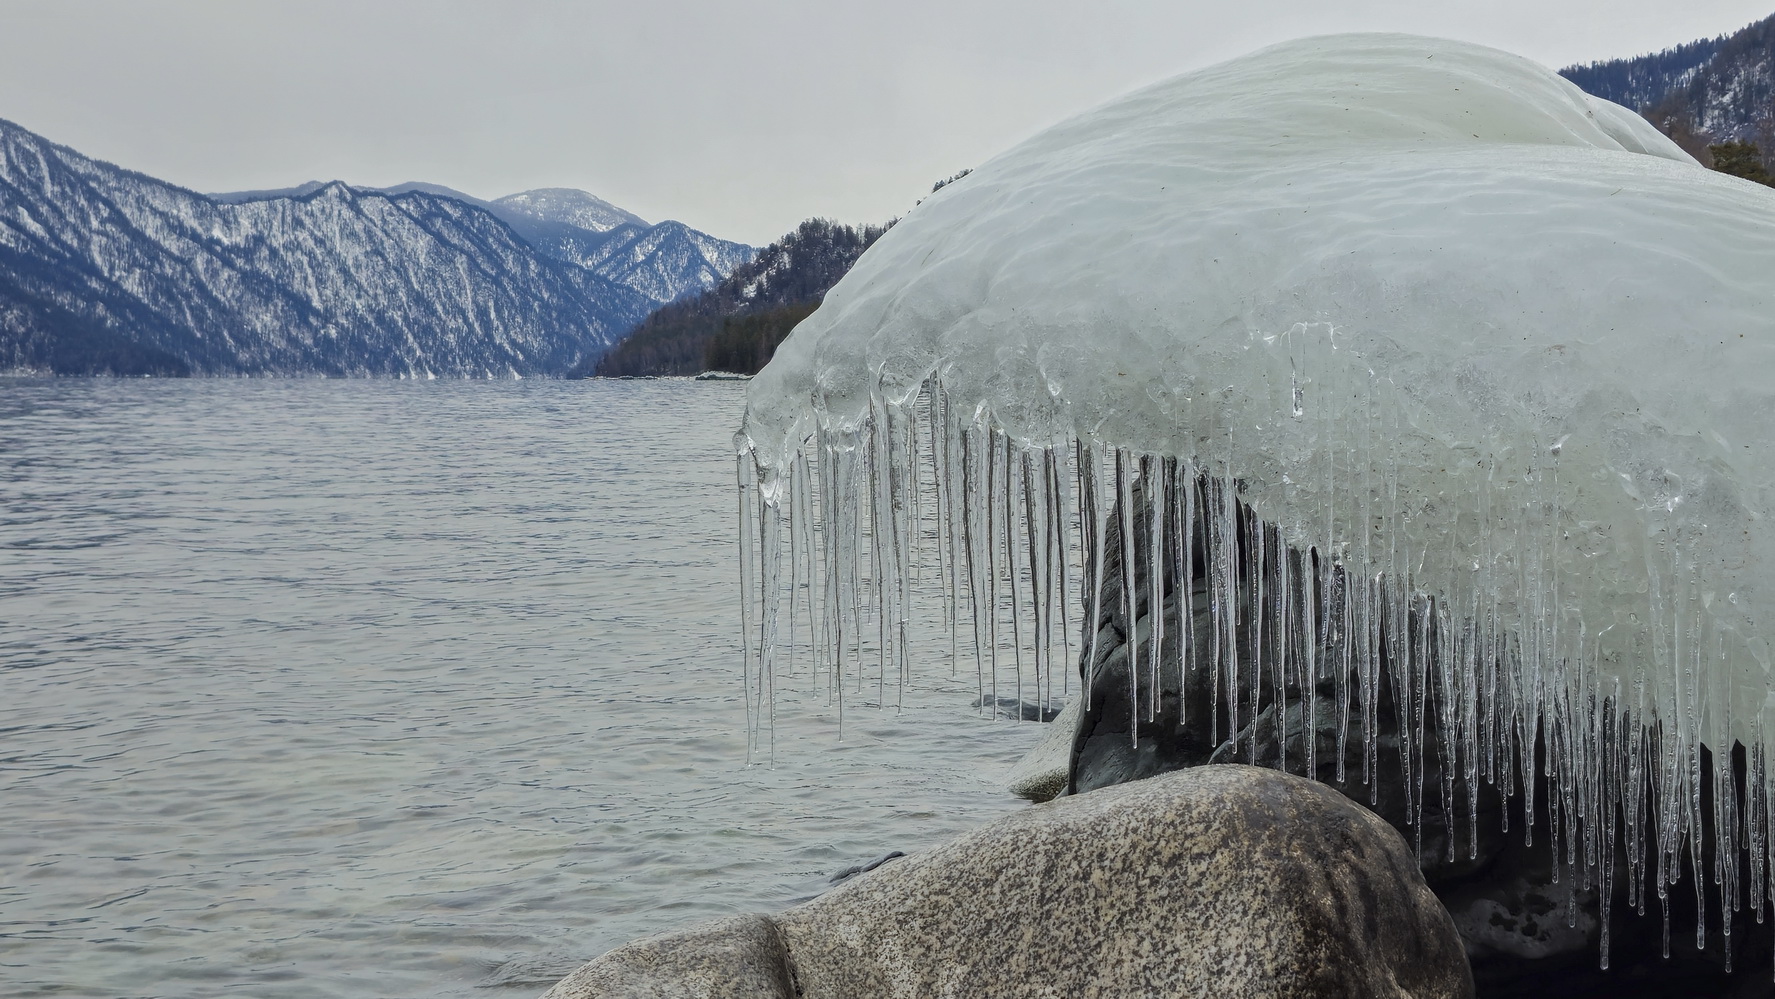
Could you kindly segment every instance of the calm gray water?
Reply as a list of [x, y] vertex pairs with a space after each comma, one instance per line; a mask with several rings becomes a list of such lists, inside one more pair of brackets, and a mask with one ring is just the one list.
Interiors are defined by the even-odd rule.
[[954, 682], [944, 664], [925, 670], [903, 713], [847, 710], [842, 743], [823, 698], [783, 682], [775, 766], [748, 765], [738, 643], [731, 439], [743, 387], [682, 381], [478, 383], [0, 380], [0, 996], [330, 997], [531, 996], [587, 958], [633, 937], [720, 913], [777, 908], [821, 890], [831, 871], [893, 849], [917, 849], [1020, 807], [996, 782], [1040, 732], [975, 715], [973, 676]]

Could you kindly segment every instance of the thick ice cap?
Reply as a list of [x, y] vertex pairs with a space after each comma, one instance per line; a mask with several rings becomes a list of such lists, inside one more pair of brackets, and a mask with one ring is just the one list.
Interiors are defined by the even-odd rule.
[[[1767, 663], [1761, 629], [1775, 619], [1775, 534], [1764, 519], [1775, 480], [1774, 191], [1703, 169], [1645, 122], [1525, 59], [1477, 45], [1397, 35], [1345, 35], [1294, 41], [1138, 91], [1041, 133], [931, 196], [869, 250], [751, 384], [744, 433], [765, 468], [781, 467], [816, 427], [846, 428], [937, 378], [953, 404], [1030, 443], [1074, 438], [1187, 459], [1240, 480], [1250, 501], [1307, 545], [1378, 559], [1359, 498], [1385, 503], [1396, 545], [1380, 569], [1405, 570], [1432, 592], [1485, 592], [1519, 625], [1548, 592], [1561, 606], [1532, 612], [1605, 640], [1604, 657], [1667, 658], [1689, 607], [1704, 607], [1721, 636], [1718, 657]], [[1769, 689], [1762, 668], [1734, 672], [1758, 707]], [[1542, 548], [1531, 569], [1552, 583], [1522, 584], [1522, 547]]]
[[[1296, 41], [1156, 85], [1049, 129], [932, 196], [870, 252], [780, 351], [752, 391], [748, 429], [767, 454], [800, 437], [810, 402], [825, 419], [844, 421], [863, 411], [875, 372], [914, 382], [949, 361], [968, 369], [991, 367], [957, 348], [981, 346], [1083, 389], [1092, 372], [1034, 359], [1032, 353], [1091, 354], [1101, 378], [1138, 356], [1118, 348], [1134, 334], [1167, 357], [1250, 332], [1259, 312], [1283, 313], [1288, 323], [1329, 318], [1371, 336], [1402, 325], [1358, 310], [1393, 311], [1357, 278], [1390, 287], [1410, 278], [1449, 291], [1479, 285], [1503, 288], [1505, 273], [1446, 274], [1463, 248], [1444, 244], [1513, 232], [1551, 256], [1533, 218], [1556, 201], [1580, 201], [1620, 171], [1636, 182], [1634, 192], [1606, 186], [1603, 197], [1708, 183], [1686, 155], [1640, 118], [1519, 57], [1474, 45], [1397, 35], [1346, 35]], [[1612, 243], [1599, 218], [1557, 242]], [[1744, 185], [1725, 181], [1713, 201], [1741, 199]], [[1501, 247], [1473, 244], [1461, 256], [1489, 256]], [[1615, 266], [1605, 251], [1587, 268], [1605, 273]], [[1325, 292], [1325, 301], [1305, 299], [1303, 283]], [[1433, 256], [1401, 269], [1401, 257]]]

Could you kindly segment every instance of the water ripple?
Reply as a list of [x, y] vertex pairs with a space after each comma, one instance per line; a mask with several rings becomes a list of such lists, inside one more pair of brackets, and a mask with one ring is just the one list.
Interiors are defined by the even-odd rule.
[[786, 681], [775, 768], [746, 767], [733, 585], [732, 443], [743, 389], [723, 382], [436, 383], [0, 379], [0, 865], [0, 993], [9, 996], [257, 996], [342, 999], [531, 994], [603, 948], [695, 918], [785, 905], [820, 891], [831, 871], [892, 849], [914, 849], [1016, 806], [992, 782], [1037, 732], [975, 718], [973, 682], [914, 693], [900, 716], [847, 711], [846, 740], [837, 743], [825, 699]]

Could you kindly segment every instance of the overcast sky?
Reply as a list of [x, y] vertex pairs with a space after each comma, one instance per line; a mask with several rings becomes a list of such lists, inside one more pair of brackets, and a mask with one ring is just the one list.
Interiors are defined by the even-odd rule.
[[674, 218], [723, 237], [763, 244], [813, 214], [862, 223], [901, 214], [938, 179], [983, 160], [1042, 127], [1135, 87], [1289, 38], [1336, 31], [1397, 30], [1467, 39], [1512, 50], [1553, 66], [1640, 53], [1736, 29], [1775, 10], [1775, 0], [1373, 0], [1341, 4], [1324, 0], [1115, 0], [672, 2], [222, 2], [0, 0], [0, 116], [89, 154], [202, 191], [289, 186], [312, 178], [378, 186], [423, 179], [489, 198], [545, 185], [586, 189], [652, 221]]

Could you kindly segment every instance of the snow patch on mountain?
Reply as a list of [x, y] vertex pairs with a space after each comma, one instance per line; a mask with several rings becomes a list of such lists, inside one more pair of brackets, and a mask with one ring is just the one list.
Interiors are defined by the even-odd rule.
[[525, 215], [545, 221], [561, 222], [594, 232], [605, 232], [622, 225], [649, 226], [644, 219], [582, 190], [563, 188], [545, 188], [521, 192], [496, 199], [495, 203], [507, 211]]
[[[656, 304], [664, 304], [711, 287], [757, 254], [757, 248], [718, 238], [673, 220], [654, 224], [589, 193], [575, 189], [551, 188], [520, 192], [489, 201], [441, 185], [409, 181], [393, 187], [367, 190], [390, 194], [417, 192], [453, 199], [483, 209], [507, 224], [520, 238], [547, 256], [586, 268], [598, 276], [638, 292]], [[243, 203], [309, 195], [327, 185], [313, 181], [293, 188], [220, 193], [209, 197], [225, 203]]]

